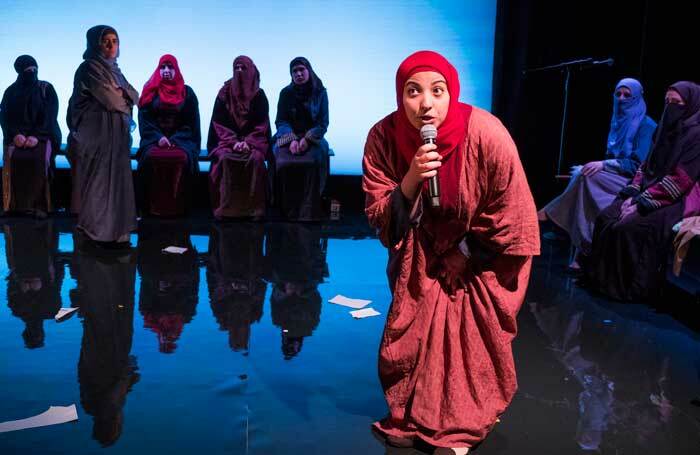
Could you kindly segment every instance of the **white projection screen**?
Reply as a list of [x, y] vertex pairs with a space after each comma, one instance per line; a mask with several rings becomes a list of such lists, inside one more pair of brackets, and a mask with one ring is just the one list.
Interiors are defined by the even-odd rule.
[[[329, 92], [330, 123], [327, 139], [335, 154], [331, 162], [332, 174], [361, 175], [361, 159], [367, 132], [372, 125], [396, 108], [394, 83], [395, 71], [402, 60], [415, 50], [430, 49], [444, 54], [458, 69], [462, 86], [461, 100], [489, 110], [491, 102], [496, 0], [421, 1], [300, 1], [126, 0], [116, 2], [37, 0], [0, 0], [2, 23], [0, 30], [0, 86], [3, 90], [17, 79], [12, 63], [20, 54], [31, 54], [39, 63], [39, 78], [53, 83], [60, 98], [59, 122], [65, 143], [67, 132], [65, 116], [75, 70], [82, 60], [87, 28], [99, 24], [111, 25], [119, 32], [121, 43], [120, 68], [133, 86], [140, 90], [156, 66], [160, 56], [169, 52], [177, 57], [186, 83], [193, 88], [199, 99], [204, 149], [215, 96], [224, 81], [231, 77], [233, 58], [242, 54], [250, 56], [261, 72], [261, 85], [270, 100], [270, 116], [273, 129], [279, 91], [290, 82], [288, 64], [296, 56], [307, 57]], [[134, 147], [139, 144], [138, 129], [134, 133]]]

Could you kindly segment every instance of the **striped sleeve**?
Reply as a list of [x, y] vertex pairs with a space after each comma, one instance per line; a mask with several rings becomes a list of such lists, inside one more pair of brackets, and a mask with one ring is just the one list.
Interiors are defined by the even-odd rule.
[[643, 163], [637, 170], [633, 178], [630, 183], [621, 190], [619, 194], [624, 197], [633, 197], [638, 196], [641, 190], [641, 185], [644, 174], [646, 163]]
[[671, 174], [664, 176], [661, 180], [647, 188], [634, 198], [634, 202], [638, 204], [640, 213], [648, 213], [654, 210], [670, 205], [675, 202], [687, 193], [692, 187], [694, 182], [684, 169], [678, 165]]

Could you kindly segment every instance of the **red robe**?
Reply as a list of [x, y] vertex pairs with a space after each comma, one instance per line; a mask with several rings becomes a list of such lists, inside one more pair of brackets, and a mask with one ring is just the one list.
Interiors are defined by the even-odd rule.
[[[529, 278], [532, 256], [539, 254], [539, 230], [534, 202], [515, 146], [507, 131], [495, 117], [475, 107], [468, 121], [468, 133], [465, 143], [453, 153], [462, 153], [463, 166], [458, 188], [440, 188], [459, 193], [457, 209], [448, 212], [433, 209], [419, 196], [410, 208], [398, 187], [408, 167], [384, 132], [393, 120], [390, 115], [371, 129], [365, 146], [363, 187], [367, 196], [365, 210], [371, 225], [377, 229], [381, 241], [389, 250], [388, 275], [393, 297], [379, 351], [379, 373], [391, 414], [374, 426], [386, 435], [421, 439], [437, 447], [470, 447], [484, 438], [510, 403], [517, 388], [517, 383], [511, 343], [517, 331], [516, 316], [523, 302]], [[440, 257], [451, 252], [465, 235], [472, 250], [463, 279], [467, 287], [451, 292], [438, 277], [441, 268]]]

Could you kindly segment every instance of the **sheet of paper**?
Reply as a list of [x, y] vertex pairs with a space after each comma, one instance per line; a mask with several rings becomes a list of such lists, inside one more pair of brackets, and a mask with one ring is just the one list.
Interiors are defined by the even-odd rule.
[[328, 301], [332, 303], [352, 308], [356, 309], [360, 309], [364, 307], [372, 302], [371, 300], [355, 299], [349, 298], [341, 295], [337, 295]]
[[24, 419], [0, 423], [0, 433], [25, 429], [34, 428], [52, 425], [65, 423], [78, 420], [77, 410], [75, 404], [68, 406], [52, 406], [45, 412], [36, 416]]
[[165, 253], [178, 254], [184, 254], [188, 249], [183, 247], [169, 246], [168, 246], [161, 251]]
[[76, 308], [60, 308], [58, 312], [54, 317], [55, 321], [60, 322], [61, 322], [70, 318], [74, 312], [78, 310], [77, 306]]
[[351, 311], [350, 314], [351, 314], [353, 318], [360, 319], [375, 316], [377, 316], [381, 314], [372, 308], [366, 308], [361, 310]]

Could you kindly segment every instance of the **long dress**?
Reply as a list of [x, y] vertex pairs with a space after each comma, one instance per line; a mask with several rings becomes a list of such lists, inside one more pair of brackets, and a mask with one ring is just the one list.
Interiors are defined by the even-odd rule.
[[[671, 228], [683, 218], [687, 200], [700, 176], [700, 127], [682, 146], [680, 161], [671, 173], [654, 178], [648, 185], [644, 185], [646, 162], [641, 166], [635, 177], [612, 204], [600, 213], [595, 223], [592, 252], [586, 264], [586, 274], [592, 286], [610, 297], [621, 300], [645, 299], [657, 295], [663, 282], [666, 260], [671, 249], [674, 234]], [[620, 220], [622, 203], [629, 196], [637, 200], [638, 212]]]
[[138, 100], [138, 92], [127, 83], [127, 88], [119, 89], [114, 76], [108, 67], [97, 59], [87, 59], [78, 68], [75, 75], [73, 93], [69, 102], [67, 121], [70, 130], [67, 153], [73, 170], [73, 190], [71, 211], [78, 212], [77, 226], [93, 240], [106, 242], [122, 240], [137, 227], [135, 201], [130, 159], [130, 147], [131, 143], [130, 128], [132, 107]]
[[[328, 97], [325, 87], [318, 93], [313, 93], [308, 100], [302, 101], [296, 98], [294, 89], [290, 84], [281, 91], [278, 103], [276, 122], [277, 131], [274, 140], [275, 173], [274, 177], [275, 193], [275, 203], [283, 216], [290, 220], [313, 221], [323, 218], [322, 198], [329, 172], [329, 146], [324, 137], [329, 124]], [[295, 155], [290, 152], [289, 143], [305, 137], [310, 146], [304, 153]]]
[[[55, 168], [55, 154], [60, 150], [61, 140], [61, 132], [57, 122], [58, 106], [58, 98], [52, 85], [44, 81], [34, 81], [27, 84], [18, 80], [6, 90], [0, 103], [0, 125], [3, 131], [3, 210], [8, 211], [21, 211], [43, 216], [52, 211], [51, 184]], [[17, 134], [36, 137], [38, 141], [37, 145], [31, 148], [17, 148], [12, 141]]]
[[572, 244], [586, 255], [590, 252], [594, 225], [597, 215], [612, 203], [620, 191], [634, 175], [637, 169], [646, 157], [651, 146], [653, 134], [656, 128], [656, 123], [647, 116], [641, 123], [634, 141], [635, 148], [629, 155], [623, 156], [607, 152], [603, 170], [593, 175], [584, 176], [578, 167], [572, 175], [569, 184], [562, 194], [546, 205], [544, 209], [549, 219], [569, 234]]
[[[174, 110], [164, 109], [157, 94], [149, 104], [139, 108], [139, 127], [141, 142], [136, 157], [138, 161], [138, 201], [145, 213], [163, 216], [172, 216], [184, 214], [191, 204], [191, 194], [199, 171], [198, 162], [201, 144], [200, 122], [198, 100], [194, 92], [189, 86], [185, 86], [186, 92], [184, 101]], [[160, 147], [157, 142], [163, 137], [167, 137], [173, 146], [172, 148]]]
[[[539, 235], [534, 202], [514, 144], [508, 133], [497, 119], [483, 110], [474, 108], [468, 120], [466, 141], [452, 153], [451, 160], [460, 157], [463, 161], [458, 191], [459, 209], [454, 214], [435, 211], [420, 196], [410, 208], [398, 186], [409, 168], [385, 132], [393, 118], [389, 116], [371, 128], [365, 148], [363, 188], [367, 194], [366, 214], [389, 252], [388, 277], [393, 297], [379, 351], [379, 374], [391, 415], [374, 426], [385, 434], [401, 437], [419, 438], [432, 445], [442, 447], [471, 447], [485, 437], [512, 400], [517, 386], [511, 343], [517, 332], [516, 317], [524, 298], [531, 269], [531, 256], [539, 254]], [[454, 250], [466, 234], [472, 254], [463, 278], [467, 287], [451, 292], [437, 276], [441, 268], [440, 257]], [[459, 238], [439, 234], [444, 232], [460, 232]]]
[[[269, 106], [265, 93], [261, 88], [251, 101], [247, 121], [242, 125], [238, 125], [227, 109], [224, 101], [217, 97], [215, 103], [210, 126], [207, 147], [211, 161], [211, 168], [209, 176], [211, 202], [215, 218], [238, 217], [261, 217], [265, 215], [269, 189], [268, 171], [266, 163], [271, 162], [269, 147], [270, 141]], [[245, 152], [233, 150], [234, 143], [245, 141], [251, 150]]]

